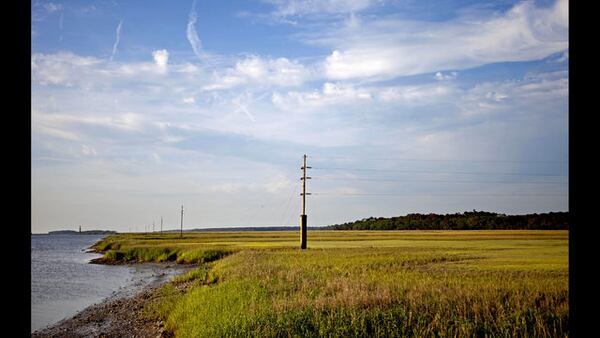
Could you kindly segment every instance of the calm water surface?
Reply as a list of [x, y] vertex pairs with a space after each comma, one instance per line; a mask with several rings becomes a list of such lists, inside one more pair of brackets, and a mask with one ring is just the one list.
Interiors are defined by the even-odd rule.
[[[114, 295], [131, 293], [133, 289], [139, 289], [151, 278], [158, 278], [157, 268], [149, 265], [121, 266], [114, 266], [89, 264], [90, 260], [102, 255], [84, 252], [93, 244], [104, 236], [102, 235], [37, 235], [33, 234], [31, 242], [31, 325], [32, 332], [71, 316], [88, 306]], [[170, 276], [174, 271], [166, 271]]]

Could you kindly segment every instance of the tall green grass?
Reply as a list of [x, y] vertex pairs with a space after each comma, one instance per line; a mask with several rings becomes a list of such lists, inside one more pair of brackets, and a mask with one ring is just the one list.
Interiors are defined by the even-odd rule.
[[[124, 252], [135, 247], [167, 247], [177, 250], [177, 257], [190, 257], [190, 261], [203, 262], [198, 268], [178, 277], [162, 289], [158, 298], [147, 306], [145, 315], [164, 320], [166, 329], [177, 337], [291, 337], [408, 337], [561, 337], [569, 335], [568, 282], [568, 233], [564, 231], [526, 232], [489, 231], [481, 232], [349, 232], [313, 232], [309, 234], [309, 250], [301, 251], [287, 244], [287, 234], [264, 234], [264, 243], [257, 245], [261, 237], [254, 234], [193, 234], [178, 243], [175, 239], [152, 240], [126, 235], [109, 239]], [[204, 254], [212, 250], [225, 253]], [[157, 257], [138, 253], [138, 257]]]
[[166, 262], [171, 261], [183, 264], [206, 263], [220, 259], [225, 256], [231, 254], [233, 250], [221, 247], [208, 247], [196, 244], [190, 245], [187, 243], [165, 242], [164, 239], [173, 236], [166, 236], [165, 238], [140, 235], [136, 236], [130, 235], [114, 235], [106, 238], [95, 244], [93, 247], [96, 251], [104, 253], [103, 257], [96, 262], [105, 263]]

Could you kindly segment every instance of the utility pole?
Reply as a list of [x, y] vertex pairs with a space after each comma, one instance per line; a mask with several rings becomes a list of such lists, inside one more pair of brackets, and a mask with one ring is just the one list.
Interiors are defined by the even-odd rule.
[[162, 235], [163, 227], [163, 218], [161, 215], [161, 226], [160, 230], [161, 228], [160, 232]]
[[307, 226], [306, 203], [306, 195], [311, 193], [306, 193], [306, 180], [312, 178], [306, 176], [306, 169], [310, 169], [312, 167], [307, 167], [306, 162], [308, 156], [304, 153], [303, 160], [303, 166], [300, 168], [303, 172], [303, 176], [300, 178], [302, 182], [302, 194], [301, 192], [302, 199], [302, 203], [301, 226], [301, 249], [307, 249]]
[[181, 207], [181, 225], [180, 238], [182, 238], [183, 221], [184, 210], [183, 206], [183, 204]]

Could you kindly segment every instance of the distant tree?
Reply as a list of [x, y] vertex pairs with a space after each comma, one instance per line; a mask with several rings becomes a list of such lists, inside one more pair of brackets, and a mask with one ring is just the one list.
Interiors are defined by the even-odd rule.
[[352, 222], [332, 225], [325, 228], [339, 230], [447, 230], [516, 229], [526, 229], [535, 230], [539, 229], [554, 230], [568, 230], [569, 226], [568, 216], [568, 212], [553, 212], [540, 214], [514, 215], [499, 214], [488, 212], [474, 210], [470, 212], [440, 215], [431, 213], [429, 214], [408, 214], [404, 216], [397, 216], [389, 218], [379, 217], [371, 217]]

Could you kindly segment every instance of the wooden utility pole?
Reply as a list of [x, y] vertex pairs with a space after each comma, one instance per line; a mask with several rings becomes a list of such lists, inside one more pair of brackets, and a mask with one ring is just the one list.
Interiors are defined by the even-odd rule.
[[163, 218], [161, 215], [161, 226], [160, 230], [161, 228], [160, 232], [162, 235], [163, 227]]
[[183, 221], [184, 210], [183, 206], [183, 204], [181, 207], [181, 225], [180, 238], [182, 238]]
[[310, 193], [306, 193], [306, 180], [312, 178], [306, 176], [306, 169], [310, 169], [312, 167], [307, 167], [306, 163], [308, 155], [304, 154], [303, 159], [303, 165], [301, 169], [303, 172], [303, 176], [301, 177], [302, 185], [302, 194], [301, 192], [302, 200], [302, 205], [301, 224], [300, 229], [301, 227], [301, 249], [307, 249], [307, 226], [306, 203], [306, 195], [310, 195]]

